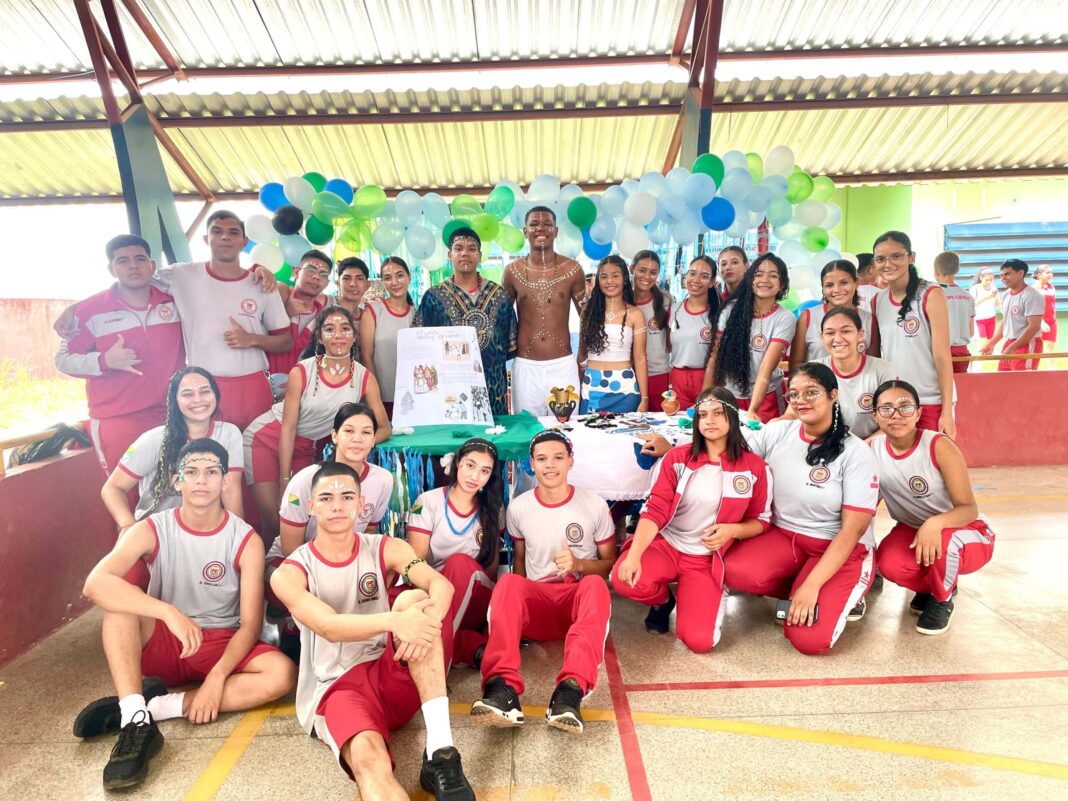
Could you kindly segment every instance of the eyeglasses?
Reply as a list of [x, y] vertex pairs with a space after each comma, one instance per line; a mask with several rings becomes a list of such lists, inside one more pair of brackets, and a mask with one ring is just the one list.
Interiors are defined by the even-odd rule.
[[907, 259], [909, 252], [899, 252], [885, 256], [878, 256], [874, 257], [873, 262], [875, 265], [882, 266], [889, 262], [899, 263]]
[[314, 275], [325, 281], [328, 281], [330, 277], [330, 270], [318, 270], [308, 266], [301, 268], [304, 272], [310, 275]]
[[810, 390], [803, 393], [795, 392], [791, 392], [787, 393], [786, 398], [787, 402], [791, 404], [796, 404], [803, 400], [806, 402], [811, 402], [826, 394], [824, 390]]
[[892, 419], [896, 412], [903, 418], [912, 416], [917, 412], [918, 406], [911, 404], [896, 406], [880, 406], [876, 408], [876, 413], [881, 417], [885, 419]]

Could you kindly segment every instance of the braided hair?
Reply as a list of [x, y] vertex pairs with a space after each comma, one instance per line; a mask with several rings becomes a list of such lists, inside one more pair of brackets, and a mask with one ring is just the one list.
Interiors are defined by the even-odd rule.
[[[908, 266], [909, 277], [905, 292], [898, 315], [898, 324], [903, 323], [912, 307], [918, 292], [928, 286], [928, 282], [920, 278], [918, 271], [914, 263]], [[909, 254], [913, 253], [910, 239], [905, 233], [898, 231], [888, 231], [876, 239], [872, 249], [885, 242], [895, 242], [903, 246]]]
[[[806, 463], [811, 466], [830, 464], [844, 452], [846, 439], [849, 434], [849, 427], [844, 421], [838, 400], [832, 400], [832, 419], [830, 428], [821, 436], [815, 439], [809, 444], [806, 456]], [[819, 362], [806, 362], [798, 367], [791, 378], [791, 383], [799, 376], [804, 375], [816, 381], [829, 394], [838, 389], [838, 382], [831, 368]]]
[[181, 382], [187, 375], [196, 374], [206, 379], [215, 397], [215, 410], [218, 411], [221, 395], [216, 379], [205, 369], [195, 366], [187, 366], [176, 371], [169, 380], [166, 395], [166, 415], [163, 427], [164, 433], [154, 477], [148, 493], [152, 500], [148, 513], [154, 512], [173, 491], [171, 477], [177, 470], [179, 453], [189, 440], [189, 434], [187, 422], [178, 404], [178, 393]]
[[[319, 384], [319, 374], [322, 364], [322, 358], [325, 354], [325, 347], [322, 342], [323, 328], [327, 319], [334, 315], [340, 315], [344, 317], [355, 332], [357, 329], [355, 320], [349, 310], [339, 305], [328, 305], [321, 310], [314, 322], [311, 337], [308, 344], [300, 356], [301, 360], [316, 357], [316, 368], [314, 378], [313, 396], [317, 395]], [[350, 349], [350, 387], [355, 387], [355, 381], [358, 347], [354, 336], [353, 344]]]
[[590, 296], [582, 312], [579, 340], [587, 355], [602, 352], [609, 345], [605, 326], [606, 298], [600, 286], [600, 271], [604, 266], [613, 265], [620, 269], [623, 282], [622, 299], [625, 305], [623, 318], [620, 324], [620, 338], [622, 344], [626, 325], [627, 312], [633, 304], [633, 291], [626, 262], [618, 255], [612, 254], [601, 259], [597, 266], [596, 277]]
[[[668, 310], [665, 306], [663, 293], [655, 281], [650, 290], [653, 306], [653, 320], [658, 331], [666, 328], [668, 316]], [[632, 273], [641, 261], [648, 260], [653, 261], [660, 269], [661, 263], [659, 255], [653, 250], [641, 250], [634, 256], [631, 266]]]
[[723, 332], [713, 350], [717, 354], [712, 383], [722, 386], [729, 380], [737, 385], [747, 397], [751, 390], [751, 328], [754, 312], [755, 296], [753, 289], [755, 274], [762, 265], [769, 262], [775, 266], [778, 272], [780, 287], [775, 300], [782, 300], [789, 288], [789, 277], [786, 264], [778, 257], [770, 253], [765, 253], [756, 259], [747, 269], [743, 280], [729, 300], [727, 307], [728, 313]]
[[497, 449], [490, 441], [476, 437], [467, 440], [459, 447], [446, 471], [447, 487], [452, 488], [458, 483], [460, 462], [465, 455], [474, 452], [489, 454], [493, 462], [489, 479], [482, 489], [476, 494], [474, 500], [479, 516], [479, 522], [482, 532], [482, 540], [476, 561], [484, 568], [488, 569], [498, 558], [500, 541], [500, 532], [504, 506], [504, 485], [501, 466]]
[[[695, 262], [701, 262], [710, 269], [712, 278], [706, 294], [707, 304], [706, 321], [710, 330], [715, 332], [721, 308], [721, 301], [715, 283], [717, 272], [717, 265], [715, 260], [707, 254], [702, 254], [691, 260], [689, 264], [690, 268]], [[680, 327], [678, 316], [682, 309], [683, 300], [678, 306], [679, 311], [675, 312], [674, 318], [675, 322], [674, 326], [677, 331]], [[712, 347], [710, 342], [709, 352], [706, 356], [706, 360], [710, 356]]]

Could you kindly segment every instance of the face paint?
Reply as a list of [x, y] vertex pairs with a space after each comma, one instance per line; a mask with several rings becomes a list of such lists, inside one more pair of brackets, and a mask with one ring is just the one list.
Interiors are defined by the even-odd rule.
[[344, 483], [339, 480], [340, 479], [336, 479], [330, 484], [329, 489], [336, 493], [341, 493], [346, 492], [347, 488]]

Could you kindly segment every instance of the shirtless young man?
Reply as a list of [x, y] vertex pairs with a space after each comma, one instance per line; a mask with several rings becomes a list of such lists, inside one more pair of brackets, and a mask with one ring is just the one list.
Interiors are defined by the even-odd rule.
[[530, 245], [530, 255], [510, 263], [505, 269], [501, 285], [515, 301], [518, 318], [518, 351], [512, 369], [512, 408], [515, 413], [525, 410], [540, 416], [549, 415], [547, 400], [553, 387], [579, 386], [577, 365], [571, 349], [568, 321], [571, 301], [580, 311], [586, 289], [584, 273], [578, 263], [555, 252], [553, 246], [558, 232], [555, 213], [545, 206], [535, 206], [526, 213], [523, 231]]

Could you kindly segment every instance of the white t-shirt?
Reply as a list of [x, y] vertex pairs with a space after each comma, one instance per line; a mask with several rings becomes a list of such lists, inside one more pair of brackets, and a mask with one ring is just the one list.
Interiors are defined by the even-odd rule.
[[889, 288], [881, 291], [875, 298], [872, 304], [873, 314], [880, 329], [880, 345], [882, 357], [891, 363], [902, 379], [912, 384], [918, 392], [921, 404], [928, 405], [942, 404], [942, 400], [937, 371], [934, 360], [931, 327], [926, 304], [933, 293], [943, 293], [940, 285], [927, 283], [917, 290], [904, 320], [899, 320], [899, 314], [902, 304], [894, 301]]
[[858, 284], [857, 291], [862, 304], [868, 304], [880, 290], [878, 286], [874, 284]]
[[237, 377], [264, 371], [268, 365], [266, 354], [260, 348], [229, 348], [223, 335], [233, 327], [232, 317], [248, 332], [259, 335], [290, 331], [290, 319], [278, 292], [265, 293], [253, 280], [251, 271], [238, 278], [223, 278], [212, 272], [209, 263], [178, 263], [158, 271], [155, 277], [162, 287], [173, 296], [181, 317], [183, 336], [188, 364], [202, 367], [217, 377]]
[[654, 304], [652, 298], [644, 302], [636, 304], [645, 319], [646, 331], [646, 350], [648, 366], [648, 375], [661, 375], [667, 373], [670, 369], [670, 356], [667, 350], [668, 336], [665, 328], [669, 328], [671, 324], [671, 313], [674, 303], [672, 296], [665, 291], [661, 291], [664, 308], [668, 311], [664, 328], [658, 328], [654, 318]]
[[[159, 426], [142, 433], [128, 449], [120, 460], [118, 467], [138, 482], [139, 499], [134, 514], [135, 519], [140, 520], [150, 512], [157, 512], [181, 506], [181, 495], [172, 488], [153, 509], [151, 489], [157, 475], [165, 430], [165, 426]], [[241, 431], [231, 423], [214, 420], [209, 437], [223, 446], [228, 452], [228, 472], [242, 472], [244, 468], [244, 452]]]
[[945, 435], [928, 430], [919, 430], [916, 441], [911, 449], [903, 454], [895, 455], [886, 436], [875, 438], [870, 445], [880, 473], [881, 493], [891, 517], [896, 521], [917, 529], [930, 518], [950, 511], [954, 507], [935, 457], [936, 442]]
[[971, 322], [975, 317], [976, 306], [975, 301], [971, 294], [962, 287], [955, 285], [941, 285], [946, 298], [947, 304], [951, 346], [965, 346], [971, 341]]
[[556, 569], [555, 558], [565, 540], [576, 558], [594, 560], [598, 558], [598, 545], [614, 540], [614, 527], [607, 504], [601, 497], [584, 489], [572, 486], [568, 500], [556, 505], [547, 505], [541, 501], [537, 489], [522, 494], [513, 499], [507, 510], [507, 528], [513, 539], [524, 541], [526, 547], [525, 558], [526, 576], [533, 581], [557, 582], [562, 580]]
[[428, 562], [434, 569], [440, 571], [447, 559], [454, 554], [461, 553], [477, 560], [483, 540], [483, 531], [480, 523], [477, 505], [466, 515], [461, 514], [447, 497], [447, 488], [440, 487], [422, 493], [411, 507], [407, 517], [407, 530], [430, 535]]
[[[861, 440], [851, 434], [846, 437], [843, 451], [831, 464], [811, 466], [805, 460], [810, 441], [805, 438], [801, 421], [771, 422], [759, 431], [742, 430], [752, 450], [766, 461], [773, 475], [775, 489], [772, 507], [772, 525], [783, 529], [815, 538], [831, 540], [840, 532], [843, 508], [874, 515], [879, 497], [879, 479], [875, 460], [870, 448]], [[861, 539], [862, 543], [874, 547], [874, 529], [870, 524]]]
[[1026, 328], [1029, 316], [1044, 316], [1045, 300], [1040, 292], [1030, 285], [1025, 285], [1020, 291], [1013, 293], [1007, 290], [1001, 295], [1001, 299], [1003, 314], [1003, 337], [1009, 341], [1018, 338]]
[[[777, 303], [769, 311], [762, 315], [754, 315], [750, 325], [750, 337], [749, 341], [750, 363], [749, 379], [751, 384], [755, 381], [769, 346], [774, 342], [780, 343], [788, 348], [794, 336], [797, 321], [793, 314]], [[767, 393], [778, 391], [783, 375], [781, 368], [776, 364], [771, 374]], [[736, 307], [736, 302], [731, 302], [721, 312], [718, 324], [718, 330], [721, 335], [725, 329], [730, 316]], [[751, 392], [728, 379], [725, 386], [740, 399], [750, 398]]]
[[992, 320], [996, 318], [996, 306], [995, 299], [998, 295], [997, 291], [992, 285], [988, 290], [980, 283], [970, 287], [969, 292], [973, 299], [975, 304], [975, 319], [978, 321]]
[[672, 347], [671, 366], [678, 368], [704, 369], [707, 362], [713, 335], [713, 329], [708, 317], [708, 307], [698, 313], [690, 311], [687, 298], [683, 302], [675, 304], [669, 317], [670, 333]]
[[701, 542], [705, 529], [716, 521], [722, 498], [722, 485], [723, 479], [721, 466], [717, 464], [704, 464], [697, 469], [687, 482], [673, 516], [660, 533], [671, 546], [680, 552], [693, 555], [707, 556], [711, 553]]
[[830, 357], [819, 360], [831, 368], [838, 381], [838, 398], [844, 421], [850, 427], [850, 432], [860, 438], [865, 439], [875, 433], [879, 428], [871, 413], [874, 403], [874, 392], [882, 382], [898, 378], [897, 373], [890, 363], [880, 358], [862, 355], [860, 368], [852, 374], [844, 375], [836, 369]]

